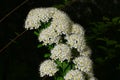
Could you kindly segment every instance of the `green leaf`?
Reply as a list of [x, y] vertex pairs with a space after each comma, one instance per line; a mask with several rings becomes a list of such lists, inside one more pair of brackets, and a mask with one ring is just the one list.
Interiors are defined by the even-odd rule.
[[49, 50], [53, 49], [53, 46], [48, 46], [48, 48]]
[[64, 61], [62, 63], [62, 69], [65, 70], [69, 64], [68, 62]]
[[71, 68], [74, 69], [75, 68], [75, 64], [72, 63]]
[[108, 39], [106, 38], [102, 37], [104, 38], [96, 38], [96, 40], [105, 41]]
[[71, 65], [70, 65], [65, 69], [64, 74], [64, 75], [69, 71], [71, 70]]
[[116, 17], [112, 19], [112, 21], [115, 25], [116, 24], [120, 21], [120, 17]]
[[44, 45], [40, 44], [36, 47], [39, 48], [44, 47], [42, 46]]
[[52, 19], [51, 20], [50, 18], [48, 22], [41, 22], [41, 29], [44, 29], [50, 26], [51, 24]]
[[57, 80], [64, 80], [64, 78], [62, 77], [57, 77]]
[[50, 45], [47, 45], [49, 51], [50, 50], [54, 48], [54, 44]]
[[107, 17], [103, 16], [103, 21], [109, 21], [111, 20]]
[[37, 36], [39, 36], [39, 33], [36, 31], [34, 31], [34, 34]]
[[55, 61], [58, 66], [58, 67], [62, 67], [62, 64], [58, 59]]
[[100, 45], [97, 47], [103, 50], [106, 51], [108, 50], [107, 47], [103, 46], [100, 46]]
[[70, 0], [64, 0], [64, 4], [67, 4], [69, 1]]
[[49, 58], [51, 54], [49, 53], [45, 53], [44, 58]]
[[117, 41], [113, 40], [107, 40], [106, 43], [108, 45], [113, 45], [117, 44]]
[[118, 44], [114, 46], [116, 47], [114, 48], [120, 48], [120, 44]]
[[107, 42], [106, 43], [106, 45], [116, 45], [117, 43], [117, 41], [108, 39], [109, 38], [98, 38], [95, 40], [99, 40]]
[[104, 63], [106, 61], [102, 58], [96, 58], [95, 61], [96, 62], [100, 64]]

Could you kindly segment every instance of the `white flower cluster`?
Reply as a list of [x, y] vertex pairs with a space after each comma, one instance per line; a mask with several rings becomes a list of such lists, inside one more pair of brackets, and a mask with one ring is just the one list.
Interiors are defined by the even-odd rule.
[[92, 77], [90, 77], [89, 80], [97, 80], [94, 76]]
[[41, 27], [41, 22], [48, 22], [52, 17], [52, 21], [50, 27], [51, 28], [45, 29], [41, 32], [39, 36], [39, 40], [40, 42], [43, 41], [45, 46], [47, 44], [58, 43], [59, 39], [60, 39], [59, 35], [66, 34], [68, 34], [70, 31], [72, 22], [68, 16], [64, 12], [60, 11], [55, 8], [37, 8], [35, 9], [34, 9], [29, 12], [25, 22], [25, 28], [28, 29], [35, 29], [33, 28], [38, 29], [39, 27], [40, 25]]
[[41, 31], [40, 35], [39, 33], [39, 38], [38, 38], [41, 43], [42, 41], [44, 46], [45, 45], [49, 44], [50, 45], [54, 43], [58, 44], [60, 39], [60, 35], [58, 35], [52, 27], [49, 27]]
[[54, 61], [50, 60], [47, 60], [45, 61], [40, 65], [40, 70], [39, 68], [40, 74], [41, 78], [42, 77], [46, 75], [52, 76], [58, 71], [57, 66], [56, 62], [55, 64]]
[[86, 46], [83, 48], [81, 46], [81, 49], [80, 56], [84, 56], [89, 57], [91, 56], [91, 50], [88, 46], [84, 45]]
[[71, 26], [72, 22], [68, 16], [66, 16], [68, 15], [63, 12], [58, 10], [58, 11], [55, 12], [52, 18], [53, 18], [53, 21], [51, 22], [51, 26], [56, 30], [58, 34], [68, 34], [70, 31]]
[[69, 44], [71, 48], [75, 48], [80, 52], [83, 48], [84, 50], [85, 45], [85, 41], [84, 37], [78, 34], [71, 34], [73, 35], [66, 36], [65, 39], [67, 40], [67, 44]]
[[66, 75], [64, 78], [66, 80], [85, 80], [85, 79], [82, 72], [78, 70], [70, 70]]
[[71, 33], [74, 34], [78, 34], [82, 36], [84, 36], [84, 32], [85, 32], [82, 26], [78, 24], [74, 24], [72, 25], [72, 29]]
[[40, 24], [41, 25], [40, 21], [43, 22], [48, 22], [51, 17], [52, 19], [52, 17], [54, 13], [57, 9], [55, 8], [35, 8], [37, 9], [33, 9], [29, 12], [25, 22], [25, 28], [28, 29], [34, 29], [35, 27], [35, 29], [39, 28]]
[[[50, 26], [42, 30], [39, 35], [38, 40], [41, 42], [43, 42], [43, 45], [52, 45], [54, 42], [55, 44], [54, 48], [51, 50], [51, 54], [50, 58], [53, 60], [47, 60], [43, 62], [40, 66], [39, 72], [40, 70], [40, 76], [42, 77], [46, 75], [51, 76], [52, 76], [58, 71], [57, 64], [53, 61], [57, 60], [61, 61], [61, 63], [66, 60], [69, 62], [72, 60], [75, 65], [75, 70], [70, 70], [64, 77], [65, 80], [85, 80], [85, 75], [84, 77], [83, 72], [87, 74], [89, 77], [89, 79], [87, 80], [95, 80], [93, 73], [92, 65], [92, 61], [90, 59], [91, 52], [90, 48], [86, 45], [85, 36], [84, 37], [85, 32], [82, 26], [71, 21], [69, 17], [64, 12], [52, 7], [50, 8], [38, 8], [34, 9], [29, 12], [25, 22], [25, 28], [28, 29], [38, 29], [40, 25], [41, 27], [41, 22], [49, 22], [50, 18], [51, 19], [51, 23]], [[74, 47], [79, 53], [78, 57], [76, 58], [72, 57], [72, 51], [71, 51]], [[64, 39], [66, 40], [65, 44], [63, 41], [61, 42], [62, 39]]]
[[50, 57], [54, 60], [59, 59], [62, 63], [65, 59], [66, 60], [70, 61], [71, 55], [71, 50], [67, 45], [63, 44], [59, 44], [55, 46], [51, 51], [51, 56]]
[[94, 76], [93, 72], [92, 63], [91, 59], [87, 56], [82, 56], [75, 58], [73, 61], [73, 62], [75, 65], [75, 69], [79, 70], [87, 74], [88, 78], [88, 80], [97, 80]]
[[75, 65], [75, 68], [87, 73], [92, 72], [92, 62], [89, 57], [80, 56], [80, 57], [75, 58], [73, 61]]

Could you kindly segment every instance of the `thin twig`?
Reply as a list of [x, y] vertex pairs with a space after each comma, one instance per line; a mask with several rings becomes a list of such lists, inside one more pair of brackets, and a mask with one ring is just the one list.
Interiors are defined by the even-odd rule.
[[7, 14], [0, 20], [0, 23], [3, 21], [10, 15], [19, 8], [27, 2], [30, 0], [26, 0], [23, 2], [15, 8], [12, 10]]
[[[1, 49], [0, 48], [0, 53], [3, 51], [16, 40], [26, 32], [28, 30], [26, 30], [24, 31], [17, 36], [13, 39], [11, 40], [13, 41], [11, 41], [7, 44]], [[30, 0], [26, 0], [23, 2], [11, 11], [3, 17], [0, 21], [1, 22], [4, 20], [16, 10], [26, 3], [27, 2]], [[72, 3], [77, 1], [78, 0], [73, 0], [68, 3], [64, 5], [66, 6], [73, 4]], [[46, 77], [43, 79], [44, 80]], [[61, 8], [62, 8], [62, 7], [61, 6]]]
[[[15, 11], [21, 7], [23, 5], [29, 1], [30, 0], [26, 0], [24, 1], [19, 5], [12, 10], [1, 19], [0, 22], [4, 21], [5, 19]], [[17, 36], [13, 39], [11, 40], [13, 41], [11, 41], [7, 44], [1, 49], [0, 48], [0, 53], [3, 51], [10, 45], [18, 38], [26, 32], [26, 30], [24, 31]]]
[[24, 31], [17, 36], [13, 39], [0, 50], [0, 53], [3, 51], [16, 40], [26, 32], [28, 30], [26, 30]]

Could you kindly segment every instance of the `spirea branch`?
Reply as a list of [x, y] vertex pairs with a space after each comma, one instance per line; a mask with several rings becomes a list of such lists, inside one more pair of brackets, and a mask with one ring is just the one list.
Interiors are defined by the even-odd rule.
[[53, 7], [50, 7], [46, 8], [38, 8], [32, 9], [28, 14], [25, 23], [25, 27], [28, 31], [29, 30], [35, 29], [39, 31], [37, 32], [38, 40], [39, 41], [41, 45], [48, 47], [50, 46], [52, 48], [49, 48], [50, 52], [48, 56], [48, 54], [44, 54], [47, 55], [47, 59], [41, 63], [39, 68], [40, 76], [41, 77], [47, 76], [52, 77], [54, 77], [54, 80], [86, 80], [84, 79], [91, 80], [96, 80], [95, 76], [94, 78], [92, 63], [93, 64], [92, 60], [90, 58], [91, 53], [91, 49], [88, 47], [86, 43], [84, 34], [85, 32], [82, 26], [78, 24], [73, 22], [68, 16], [66, 13]]

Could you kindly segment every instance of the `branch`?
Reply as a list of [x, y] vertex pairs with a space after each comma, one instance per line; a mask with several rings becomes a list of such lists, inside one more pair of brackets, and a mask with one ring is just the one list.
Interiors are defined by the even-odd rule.
[[[0, 21], [1, 23], [3, 21], [10, 15], [15, 11], [21, 7], [23, 5], [29, 1], [30, 0], [26, 0], [23, 2], [11, 11], [3, 17]], [[17, 36], [13, 39], [11, 40], [13, 41], [11, 41], [7, 44], [1, 49], [0, 48], [0, 53], [4, 51], [8, 46], [9, 48], [9, 44], [10, 45], [21, 36], [28, 30], [26, 30], [24, 31]], [[70, 5], [78, 0], [72, 0], [70, 1], [63, 6], [60, 7], [58, 7], [62, 9], [63, 8]], [[46, 77], [45, 76], [45, 78], [46, 78]]]
[[1, 49], [0, 50], [0, 54], [2, 52], [10, 45], [21, 36], [28, 30], [26, 30], [24, 31], [17, 36], [13, 39]]
[[[24, 1], [19, 5], [12, 10], [7, 14], [0, 20], [0, 23], [3, 21], [10, 15], [15, 11], [21, 7], [23, 5], [29, 1], [30, 0], [26, 0]], [[23, 35], [26, 31], [27, 30], [24, 31], [17, 36], [13, 39], [11, 40], [13, 41], [11, 41], [7, 44], [1, 49], [0, 48], [0, 53], [5, 50], [8, 46], [12, 44], [12, 42], [13, 42], [18, 38]]]
[[19, 8], [27, 2], [30, 0], [26, 0], [23, 2], [15, 8], [12, 10], [7, 14], [0, 20], [0, 23], [3, 21], [10, 15]]

